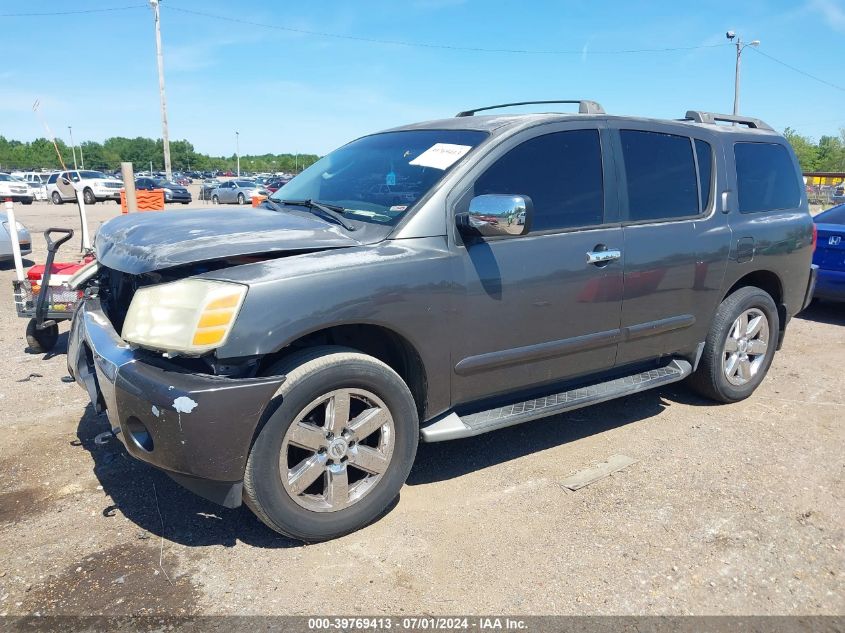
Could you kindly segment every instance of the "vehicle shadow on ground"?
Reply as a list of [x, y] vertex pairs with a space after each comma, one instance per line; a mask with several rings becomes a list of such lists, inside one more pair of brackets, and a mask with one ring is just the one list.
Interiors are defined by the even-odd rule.
[[94, 474], [113, 503], [103, 506], [102, 514], [108, 518], [120, 512], [138, 527], [136, 537], [142, 540], [163, 536], [167, 540], [188, 546], [221, 545], [231, 547], [239, 541], [261, 548], [285, 548], [302, 546], [301, 542], [282, 537], [265, 526], [245, 507], [228, 509], [203, 499], [184, 489], [162, 472], [135, 459], [128, 454], [120, 440], [113, 438], [102, 444], [97, 444], [94, 438], [110, 429], [105, 415], [97, 415], [89, 403], [79, 423], [76, 435], [82, 447], [89, 451], [94, 461]]
[[[167, 540], [191, 547], [212, 545], [235, 546], [238, 541], [260, 548], [286, 548], [303, 546], [301, 542], [280, 536], [265, 526], [245, 507], [228, 509], [201, 498], [181, 487], [162, 472], [130, 456], [119, 439], [113, 438], [102, 444], [97, 444], [94, 438], [110, 429], [106, 416], [96, 414], [89, 403], [76, 431], [79, 442], [91, 455], [94, 462], [94, 473], [112, 503], [103, 506], [102, 514], [107, 517], [120, 513], [136, 525], [138, 539], [164, 536]], [[659, 414], [674, 403], [706, 406], [715, 404], [697, 396], [681, 384], [667, 387], [467, 439], [433, 444], [420, 444], [415, 464], [408, 480], [410, 486], [450, 479], [632, 423], [644, 421]], [[397, 505], [398, 499], [384, 513], [389, 514]]]
[[416, 461], [408, 480], [410, 486], [447, 480], [480, 470], [633, 423], [647, 420], [659, 414], [674, 403], [698, 406], [715, 406], [716, 403], [700, 397], [683, 385], [671, 385], [665, 388], [653, 390], [573, 411], [517, 425], [471, 438], [431, 444], [420, 443]]
[[823, 302], [816, 300], [811, 303], [806, 309], [797, 315], [797, 318], [832, 325], [845, 325], [845, 303], [839, 303], [827, 301]]
[[[0, 271], [10, 270], [14, 270], [14, 263], [13, 259], [9, 259], [0, 261]], [[33, 266], [35, 261], [25, 258], [22, 259], [22, 264], [25, 269]]]

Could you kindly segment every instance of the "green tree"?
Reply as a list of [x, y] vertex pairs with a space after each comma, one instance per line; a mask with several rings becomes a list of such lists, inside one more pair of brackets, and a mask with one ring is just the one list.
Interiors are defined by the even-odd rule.
[[818, 165], [818, 147], [810, 138], [800, 135], [793, 129], [788, 127], [784, 131], [784, 136], [793, 148], [799, 161], [802, 172], [808, 172], [817, 171]]

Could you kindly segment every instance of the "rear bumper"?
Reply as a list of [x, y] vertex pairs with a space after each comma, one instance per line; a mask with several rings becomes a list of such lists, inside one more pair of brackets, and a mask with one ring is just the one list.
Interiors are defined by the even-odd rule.
[[845, 271], [837, 271], [825, 269], [819, 269], [814, 296], [817, 298], [841, 301], [845, 301]]
[[233, 379], [182, 371], [177, 368], [150, 364], [117, 335], [97, 298], [82, 301], [74, 317], [68, 342], [68, 371], [87, 392], [96, 410], [106, 412], [112, 426], [119, 429], [120, 438], [132, 456], [167, 472], [181, 484], [204, 497], [228, 507], [240, 506], [243, 475], [253, 436], [268, 404], [285, 377]]

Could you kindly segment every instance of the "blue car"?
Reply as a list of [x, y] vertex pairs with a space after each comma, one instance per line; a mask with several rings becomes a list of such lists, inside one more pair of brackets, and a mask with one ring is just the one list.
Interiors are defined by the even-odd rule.
[[841, 204], [825, 211], [814, 217], [817, 231], [817, 246], [815, 251], [813, 263], [819, 266], [818, 276], [814, 296], [816, 298], [840, 301], [845, 301], [845, 204]]

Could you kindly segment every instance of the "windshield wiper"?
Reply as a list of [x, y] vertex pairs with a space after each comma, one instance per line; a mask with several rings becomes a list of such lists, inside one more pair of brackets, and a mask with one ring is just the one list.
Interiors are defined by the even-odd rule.
[[335, 205], [331, 205], [308, 199], [301, 200], [272, 200], [272, 202], [292, 206], [302, 206], [307, 208], [321, 217], [337, 224], [349, 231], [353, 231], [357, 229], [345, 221], [341, 213], [345, 208]]

